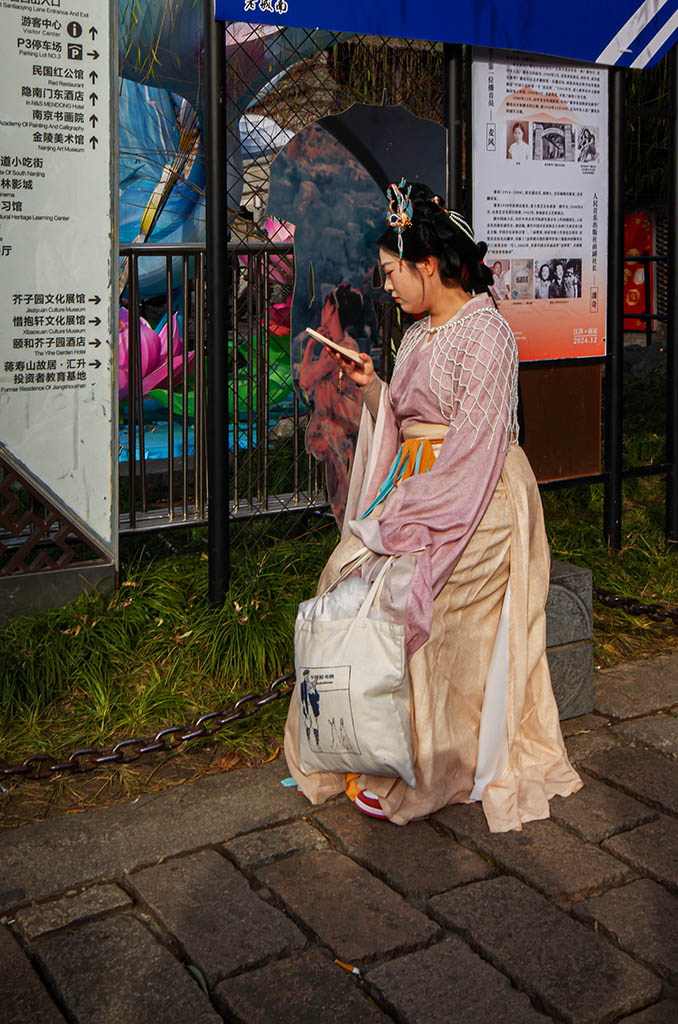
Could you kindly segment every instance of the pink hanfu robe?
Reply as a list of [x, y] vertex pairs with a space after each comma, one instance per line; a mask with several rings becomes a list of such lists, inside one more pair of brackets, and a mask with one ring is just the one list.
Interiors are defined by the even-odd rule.
[[[549, 817], [549, 798], [574, 792], [582, 786], [565, 753], [547, 662], [545, 608], [549, 579], [549, 556], [539, 491], [527, 458], [517, 443], [517, 352], [511, 329], [486, 295], [473, 297], [445, 327], [431, 330], [428, 321], [413, 325], [403, 337], [391, 384], [363, 410], [342, 536], [319, 581], [319, 592], [327, 587], [362, 543], [379, 554], [415, 553], [415, 566], [404, 613], [411, 691], [411, 725], [416, 788], [399, 779], [360, 775], [357, 786], [375, 792], [390, 821], [401, 825], [455, 802], [481, 801], [491, 831], [519, 830], [525, 821]], [[366, 519], [358, 518], [373, 501], [403, 438], [434, 433], [437, 424], [445, 435], [432, 471], [405, 479]], [[285, 733], [285, 752], [290, 770], [306, 797], [317, 804], [345, 790], [345, 775], [327, 772], [303, 775], [298, 760], [298, 701], [292, 700]]]

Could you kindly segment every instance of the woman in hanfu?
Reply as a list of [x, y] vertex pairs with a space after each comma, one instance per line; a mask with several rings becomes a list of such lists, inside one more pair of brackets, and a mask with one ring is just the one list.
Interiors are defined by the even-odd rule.
[[[378, 378], [368, 356], [362, 355], [362, 370], [341, 359], [338, 364], [360, 389], [363, 410], [341, 541], [320, 578], [319, 591], [339, 576], [339, 569], [363, 544], [378, 554], [403, 553], [414, 557], [414, 571], [405, 598], [405, 631], [411, 689], [411, 726], [416, 788], [400, 779], [320, 773], [304, 775], [298, 761], [298, 708], [293, 700], [286, 727], [285, 754], [298, 786], [314, 804], [345, 790], [361, 810], [401, 825], [456, 802], [481, 801], [491, 831], [519, 830], [523, 822], [548, 817], [550, 797], [569, 795], [582, 785], [564, 749], [545, 651], [545, 609], [549, 580], [549, 553], [537, 483], [518, 441], [517, 406], [518, 351], [511, 329], [488, 293], [493, 274], [482, 262], [486, 247], [475, 242], [470, 226], [423, 185], [402, 183], [389, 189], [388, 227], [380, 241], [379, 257], [386, 290], [407, 314], [428, 314], [405, 332], [389, 387]], [[393, 462], [407, 462], [409, 475], [393, 487]]]

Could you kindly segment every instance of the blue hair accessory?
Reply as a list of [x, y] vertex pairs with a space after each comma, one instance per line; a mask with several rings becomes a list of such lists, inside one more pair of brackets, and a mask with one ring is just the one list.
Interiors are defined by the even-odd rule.
[[404, 176], [398, 185], [392, 184], [387, 188], [386, 196], [389, 201], [389, 210], [386, 216], [388, 226], [398, 233], [398, 246], [399, 260], [403, 260], [403, 244], [402, 233], [412, 224], [413, 206], [410, 198], [411, 186], [407, 186]]

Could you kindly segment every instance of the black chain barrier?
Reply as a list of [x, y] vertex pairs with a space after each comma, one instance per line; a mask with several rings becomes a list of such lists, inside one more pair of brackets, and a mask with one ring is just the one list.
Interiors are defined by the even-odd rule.
[[656, 622], [663, 622], [670, 621], [674, 624], [678, 624], [678, 609], [672, 609], [658, 603], [649, 603], [645, 604], [635, 598], [627, 598], [621, 597], [608, 590], [593, 587], [593, 598], [605, 606], [615, 608], [621, 608], [629, 614], [635, 616], [645, 616]]
[[87, 773], [101, 766], [129, 764], [154, 753], [171, 751], [188, 741], [209, 737], [229, 724], [249, 718], [265, 706], [290, 694], [293, 688], [294, 672], [274, 679], [264, 690], [247, 694], [237, 700], [233, 705], [201, 715], [193, 724], [169, 727], [160, 731], [151, 739], [139, 737], [120, 741], [110, 748], [85, 748], [76, 750], [63, 760], [46, 753], [29, 755], [20, 764], [12, 765], [0, 758], [0, 779], [22, 778], [29, 780], [43, 780], [62, 773]]
[[[274, 679], [264, 690], [247, 694], [237, 700], [232, 706], [207, 713], [199, 717], [193, 724], [164, 728], [151, 739], [135, 738], [120, 741], [110, 748], [85, 748], [74, 751], [65, 759], [59, 759], [47, 753], [29, 755], [20, 764], [12, 765], [0, 758], [0, 779], [20, 778], [30, 780], [43, 780], [62, 773], [87, 773], [101, 766], [130, 764], [145, 756], [160, 752], [169, 752], [189, 741], [209, 737], [229, 724], [249, 718], [271, 702], [289, 696], [293, 688], [294, 672]], [[602, 588], [593, 587], [593, 599], [608, 607], [622, 609], [632, 616], [644, 616], [655, 622], [671, 622], [678, 626], [678, 608], [672, 609], [658, 603], [643, 603], [637, 599], [622, 597]]]

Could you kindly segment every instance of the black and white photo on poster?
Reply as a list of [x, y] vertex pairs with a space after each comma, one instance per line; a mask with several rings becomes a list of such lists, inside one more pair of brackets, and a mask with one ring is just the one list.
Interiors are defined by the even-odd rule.
[[539, 263], [535, 285], [534, 298], [539, 299], [547, 299], [580, 298], [582, 294], [582, 259], [578, 258], [557, 257]]

